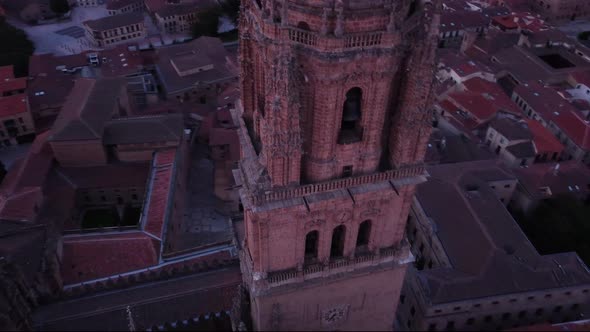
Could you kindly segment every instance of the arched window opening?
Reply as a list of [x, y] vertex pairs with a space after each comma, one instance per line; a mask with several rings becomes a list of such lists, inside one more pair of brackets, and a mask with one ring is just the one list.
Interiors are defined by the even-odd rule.
[[307, 31], [311, 31], [310, 26], [305, 22], [302, 21], [297, 24], [297, 28], [303, 30]]
[[345, 227], [344, 225], [340, 225], [333, 230], [331, 246], [330, 254], [330, 258], [338, 258], [343, 256], [344, 252], [345, 231]]
[[405, 17], [408, 18], [410, 17], [416, 12], [417, 8], [417, 2], [418, 1], [414, 0], [410, 5], [407, 16]]
[[368, 246], [370, 237], [371, 227], [371, 221], [369, 220], [365, 220], [360, 224], [358, 232], [356, 245], [357, 249], [361, 248], [365, 248]]
[[343, 106], [341, 125], [338, 141], [339, 144], [350, 144], [362, 140], [362, 129], [360, 124], [362, 115], [362, 89], [356, 87], [349, 90], [346, 94], [346, 99]]
[[317, 259], [318, 251], [318, 243], [319, 235], [318, 231], [311, 231], [306, 235], [305, 244], [305, 263], [312, 263]]

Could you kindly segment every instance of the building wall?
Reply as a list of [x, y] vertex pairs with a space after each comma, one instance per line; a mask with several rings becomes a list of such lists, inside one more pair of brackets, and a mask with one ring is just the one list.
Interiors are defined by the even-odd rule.
[[[0, 147], [10, 146], [13, 145], [18, 144], [17, 139], [19, 137], [26, 135], [34, 134], [35, 132], [34, 122], [31, 114], [27, 108], [27, 112], [0, 118]], [[23, 99], [27, 97], [23, 95]]]
[[85, 188], [77, 191], [76, 196], [77, 206], [81, 207], [104, 206], [112, 206], [118, 204], [124, 205], [128, 203], [137, 206], [143, 202], [145, 193], [145, 186], [138, 187], [103, 188]]
[[559, 22], [582, 19], [590, 16], [590, 3], [585, 0], [529, 0], [529, 3], [533, 11], [539, 13], [547, 22]]
[[[461, 301], [445, 303], [433, 303], [419, 278], [419, 270], [412, 265], [407, 271], [397, 312], [397, 321], [399, 330], [465, 330], [501, 330], [543, 322], [550, 321], [555, 323], [574, 320], [581, 318], [580, 313], [589, 309], [590, 293], [590, 285], [585, 285], [555, 289], [544, 289], [527, 292], [506, 294], [481, 298], [472, 298]], [[434, 269], [451, 265], [432, 227], [433, 226], [415, 198], [407, 229], [407, 235], [417, 262], [422, 257], [425, 262], [421, 269]], [[514, 191], [516, 183], [511, 183], [511, 188], [505, 188], [509, 191]], [[518, 191], [514, 196], [519, 197]]]
[[[401, 284], [405, 271], [405, 265], [392, 269], [375, 270], [362, 275], [315, 283], [304, 284], [280, 294], [254, 298], [252, 302], [254, 321], [259, 323], [253, 329], [260, 331], [282, 330], [287, 331], [367, 331], [391, 331], [393, 326], [392, 311], [396, 309]], [[332, 315], [334, 322], [328, 320]]]
[[91, 140], [87, 141], [54, 141], [50, 143], [55, 157], [61, 166], [79, 166], [102, 165], [107, 164], [107, 156], [101, 140]]
[[156, 13], [155, 18], [160, 31], [164, 31], [169, 33], [190, 32], [193, 25], [197, 20], [198, 11], [192, 12], [163, 17]]
[[77, 5], [81, 7], [94, 7], [99, 5], [99, 1], [97, 0], [76, 0]]
[[147, 34], [144, 23], [140, 22], [141, 23], [131, 24], [113, 29], [102, 31], [94, 31], [89, 26], [85, 25], [86, 34], [88, 39], [97, 46], [106, 48], [121, 44], [127, 43], [131, 41], [138, 40], [145, 38]]
[[122, 13], [136, 12], [143, 11], [145, 7], [144, 2], [142, 1], [137, 1], [135, 2], [130, 4], [124, 7], [117, 9], [108, 9], [108, 14], [112, 16], [115, 15], [124, 14]]

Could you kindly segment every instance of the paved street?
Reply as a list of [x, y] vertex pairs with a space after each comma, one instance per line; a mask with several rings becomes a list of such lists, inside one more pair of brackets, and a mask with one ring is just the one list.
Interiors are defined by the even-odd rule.
[[57, 23], [38, 25], [29, 25], [14, 17], [8, 17], [8, 22], [12, 25], [24, 30], [35, 45], [35, 54], [52, 53], [60, 55], [65, 55], [79, 53], [93, 48], [85, 37], [80, 35], [83, 31], [82, 22], [107, 16], [109, 15], [104, 5], [96, 7], [74, 7], [72, 13], [71, 20], [66, 20]]

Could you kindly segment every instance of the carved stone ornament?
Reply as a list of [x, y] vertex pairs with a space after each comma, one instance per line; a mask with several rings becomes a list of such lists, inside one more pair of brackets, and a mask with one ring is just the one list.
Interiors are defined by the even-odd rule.
[[348, 221], [351, 220], [352, 216], [352, 212], [349, 210], [346, 210], [342, 211], [337, 214], [337, 219], [336, 217], [337, 222], [343, 223]]
[[319, 226], [323, 225], [326, 221], [325, 219], [314, 219], [309, 222], [309, 226], [315, 227], [313, 226]]
[[323, 326], [336, 324], [336, 323], [345, 321], [347, 319], [349, 306], [348, 304], [344, 305], [341, 305], [327, 309], [322, 311], [321, 316], [321, 321]]

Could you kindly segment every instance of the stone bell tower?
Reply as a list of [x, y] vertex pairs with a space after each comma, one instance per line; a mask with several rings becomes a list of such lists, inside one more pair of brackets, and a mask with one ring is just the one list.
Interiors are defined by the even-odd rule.
[[241, 101], [237, 105], [233, 115], [240, 126], [239, 134], [242, 151], [240, 166], [235, 173], [244, 210], [245, 234], [240, 253], [244, 283], [250, 291], [253, 323], [256, 330], [391, 330], [407, 264], [413, 260], [404, 236], [404, 228], [416, 185], [426, 179], [422, 162], [430, 132], [430, 111], [435, 62], [434, 57], [438, 33], [440, 0], [242, 0], [240, 23]]

